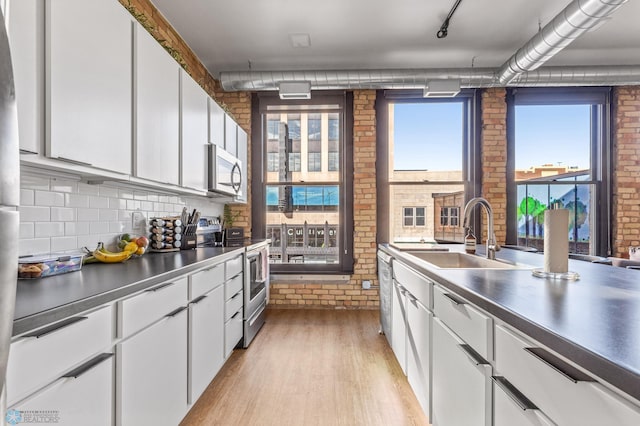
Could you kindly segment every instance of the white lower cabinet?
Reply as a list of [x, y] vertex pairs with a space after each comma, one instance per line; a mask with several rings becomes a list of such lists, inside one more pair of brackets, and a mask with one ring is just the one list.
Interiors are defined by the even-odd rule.
[[494, 426], [554, 426], [555, 424], [546, 416], [530, 401], [509, 383], [504, 381], [504, 377], [498, 377], [494, 382]]
[[491, 365], [447, 328], [439, 319], [435, 318], [433, 322], [433, 357], [432, 416], [431, 421], [434, 426], [491, 426], [492, 410]]
[[407, 332], [406, 353], [407, 365], [406, 367], [408, 380], [425, 414], [430, 418], [431, 414], [429, 405], [430, 385], [430, 341], [432, 314], [422, 303], [413, 296], [408, 293], [406, 306], [407, 318]]
[[189, 375], [190, 381], [188, 402], [192, 405], [198, 399], [223, 365], [225, 357], [224, 346], [224, 286], [220, 285], [206, 294], [192, 301], [189, 308], [190, 321], [189, 334]]
[[[94, 358], [76, 369], [71, 371], [37, 393], [10, 408], [20, 412], [21, 423], [52, 423], [68, 426], [84, 426], [88, 425], [103, 426], [111, 426], [113, 422], [113, 359], [112, 354], [104, 354]], [[8, 412], [6, 421], [10, 422]]]
[[406, 321], [406, 291], [399, 283], [394, 280], [392, 296], [392, 322], [391, 327], [392, 345], [392, 349], [399, 363], [404, 374], [406, 375], [407, 371], [406, 366], [406, 334], [407, 330]]
[[165, 425], [176, 426], [187, 412], [187, 311], [184, 307], [182, 310], [172, 312], [156, 323], [117, 345], [116, 405], [117, 424], [123, 426]]

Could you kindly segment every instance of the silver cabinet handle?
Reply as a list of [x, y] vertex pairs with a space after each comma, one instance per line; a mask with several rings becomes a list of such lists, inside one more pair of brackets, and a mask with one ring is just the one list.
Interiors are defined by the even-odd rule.
[[114, 356], [114, 353], [103, 353], [90, 360], [76, 368], [70, 371], [62, 376], [64, 378], [78, 378], [82, 375], [98, 365], [104, 361]]
[[528, 347], [522, 349], [551, 368], [567, 379], [575, 383], [582, 382], [593, 382], [596, 380], [574, 367], [543, 349], [538, 347]]
[[459, 344], [458, 346], [474, 365], [488, 365], [489, 363], [468, 344]]
[[538, 407], [509, 382], [507, 379], [501, 376], [492, 376], [491, 378], [495, 384], [499, 386], [505, 393], [508, 396], [523, 410], [537, 410]]
[[173, 282], [170, 282], [145, 290], [145, 292], [155, 292], [159, 290], [163, 289], [174, 284]]
[[462, 305], [467, 304], [466, 302], [456, 297], [449, 293], [443, 293], [444, 296], [448, 298], [451, 302], [458, 306], [458, 305]]
[[60, 322], [55, 324], [35, 331], [31, 333], [25, 335], [25, 337], [32, 337], [39, 338], [62, 329], [79, 322], [88, 319], [85, 315], [81, 317], [74, 317], [66, 319]]
[[190, 302], [190, 304], [194, 304], [193, 305], [197, 304], [201, 301], [207, 297], [207, 295], [202, 295], [198, 297]]
[[58, 156], [56, 159], [59, 160], [70, 163], [79, 165], [88, 166], [92, 166], [92, 164], [90, 163], [72, 159], [67, 158]]
[[188, 306], [184, 306], [178, 308], [164, 316], [167, 318], [175, 317], [177, 315], [181, 312], [188, 308], [186, 307]]

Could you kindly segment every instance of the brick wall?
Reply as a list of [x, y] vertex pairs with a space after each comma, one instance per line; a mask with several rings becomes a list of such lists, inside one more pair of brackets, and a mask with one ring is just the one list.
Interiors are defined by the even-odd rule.
[[613, 128], [614, 132], [613, 151], [614, 164], [613, 171], [613, 210], [613, 255], [619, 257], [628, 257], [628, 246], [640, 246], [640, 86], [620, 87], [615, 89], [613, 100], [614, 109], [613, 114], [615, 118]]
[[[506, 239], [506, 210], [507, 206], [506, 181], [507, 142], [506, 127], [506, 90], [502, 88], [493, 88], [483, 91], [481, 104], [482, 112], [482, 125], [481, 136], [482, 154], [482, 195], [490, 202], [494, 212], [494, 226], [497, 240], [501, 245]], [[482, 239], [482, 241], [486, 241], [486, 232]], [[482, 215], [484, 222], [486, 216]], [[486, 225], [482, 228], [487, 230]]]
[[373, 285], [377, 285], [376, 252], [376, 201], [375, 168], [376, 155], [375, 148], [376, 135], [375, 114], [375, 102], [376, 94], [374, 90], [354, 91], [354, 250], [355, 258], [354, 273], [347, 283], [292, 283], [274, 282], [271, 287], [270, 303], [279, 307], [322, 307], [335, 308], [340, 307], [373, 309], [377, 308], [379, 299], [377, 289], [362, 290], [362, 280], [369, 280]]

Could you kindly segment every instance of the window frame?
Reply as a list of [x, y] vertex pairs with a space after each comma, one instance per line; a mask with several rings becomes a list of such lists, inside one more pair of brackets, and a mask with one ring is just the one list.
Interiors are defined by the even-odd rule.
[[590, 249], [592, 255], [611, 256], [612, 252], [611, 211], [612, 202], [611, 197], [611, 143], [612, 91], [610, 87], [565, 87], [561, 88], [521, 88], [507, 89], [506, 101], [507, 105], [507, 150], [506, 173], [507, 192], [506, 243], [517, 245], [518, 238], [517, 219], [517, 183], [515, 179], [515, 152], [516, 148], [515, 131], [515, 106], [520, 105], [592, 105], [591, 112], [590, 170], [591, 174], [590, 180], [580, 181], [579, 184], [593, 184], [595, 189], [593, 196], [596, 201], [593, 226], [597, 227], [592, 234], [594, 238]]
[[[377, 231], [376, 240], [378, 244], [390, 242], [390, 221], [389, 217], [390, 189], [388, 163], [389, 165], [389, 117], [388, 108], [391, 103], [443, 103], [455, 101], [463, 101], [463, 140], [462, 153], [463, 157], [462, 182], [455, 182], [439, 181], [438, 184], [459, 183], [464, 185], [464, 199], [465, 203], [472, 198], [481, 196], [482, 172], [480, 137], [481, 133], [481, 89], [463, 89], [455, 98], [424, 98], [422, 90], [378, 90], [376, 98], [376, 174], [377, 196]], [[474, 230], [482, 231], [479, 208], [472, 212], [470, 223]], [[424, 182], [415, 182], [417, 186]]]
[[[342, 146], [340, 147], [339, 188], [339, 242], [338, 264], [316, 264], [274, 263], [270, 265], [272, 272], [278, 274], [351, 274], [354, 270], [354, 260], [353, 253], [354, 245], [353, 236], [354, 224], [353, 201], [353, 124], [354, 120], [353, 109], [353, 93], [346, 91], [324, 91], [320, 93], [314, 92], [310, 100], [280, 100], [277, 93], [259, 92], [252, 94], [251, 170], [251, 194], [254, 201], [251, 205], [252, 235], [256, 237], [264, 237], [267, 231], [265, 202], [266, 198], [266, 148], [264, 141], [263, 114], [267, 113], [267, 106], [283, 106], [278, 112], [286, 112], [287, 107], [303, 107], [307, 113], [328, 112], [320, 108], [313, 108], [319, 105], [340, 105], [343, 123], [341, 128]], [[337, 182], [313, 182], [313, 184], [335, 185]], [[329, 235], [330, 240], [335, 237]]]

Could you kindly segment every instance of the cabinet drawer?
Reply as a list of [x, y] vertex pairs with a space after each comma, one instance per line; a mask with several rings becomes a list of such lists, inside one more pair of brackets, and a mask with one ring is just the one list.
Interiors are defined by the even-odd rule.
[[497, 381], [494, 384], [494, 426], [511, 426], [515, 425], [522, 426], [555, 426], [555, 424], [540, 411], [537, 407], [527, 406], [527, 401], [520, 398], [520, 396], [512, 392], [508, 394], [509, 390], [505, 388], [505, 385], [499, 385]]
[[433, 284], [432, 281], [402, 263], [394, 262], [393, 265], [393, 272], [395, 280], [408, 290], [420, 303], [430, 310], [432, 309], [432, 301], [431, 297]]
[[233, 296], [225, 302], [225, 321], [228, 321], [235, 313], [239, 311], [242, 313], [243, 301], [243, 292], [239, 291]]
[[9, 403], [17, 400], [57, 378], [73, 366], [110, 346], [113, 338], [113, 309], [110, 305], [85, 315], [78, 315], [27, 334], [12, 343], [10, 351], [7, 378], [7, 393]]
[[[19, 405], [11, 407], [12, 409], [25, 412], [32, 411], [47, 412], [51, 416], [41, 419], [42, 423], [58, 423], [71, 426], [82, 426], [86, 425], [99, 426], [111, 426], [113, 422], [113, 361], [112, 354], [102, 354], [80, 367], [77, 371], [70, 372], [53, 383], [42, 391], [37, 393], [25, 400], [21, 401]], [[30, 423], [26, 417], [22, 420]]]
[[492, 359], [492, 348], [491, 333], [492, 319], [470, 304], [459, 296], [436, 285], [433, 292], [434, 298], [434, 315], [439, 318], [452, 330], [483, 357], [487, 360]]
[[210, 268], [193, 274], [191, 275], [190, 290], [190, 301], [206, 293], [224, 283], [224, 263], [221, 263]]
[[225, 283], [225, 300], [229, 300], [232, 297], [237, 293], [242, 290], [243, 286], [243, 276], [244, 275], [240, 274]]
[[173, 310], [186, 304], [187, 300], [188, 281], [186, 277], [176, 281], [164, 283], [146, 290], [137, 295], [119, 302], [118, 311], [118, 337], [125, 337], [151, 324]]
[[498, 325], [495, 332], [496, 346], [496, 370], [523, 393], [536, 405], [558, 424], [593, 425], [611, 424], [620, 425], [640, 425], [640, 408], [610, 391], [591, 377], [567, 362], [506, 327]]
[[243, 261], [244, 257], [242, 255], [237, 257], [226, 262], [226, 270], [225, 279], [228, 280], [235, 276], [243, 271]]
[[225, 359], [229, 356], [238, 342], [239, 342], [243, 335], [243, 322], [242, 315], [241, 311], [237, 311], [225, 324]]

